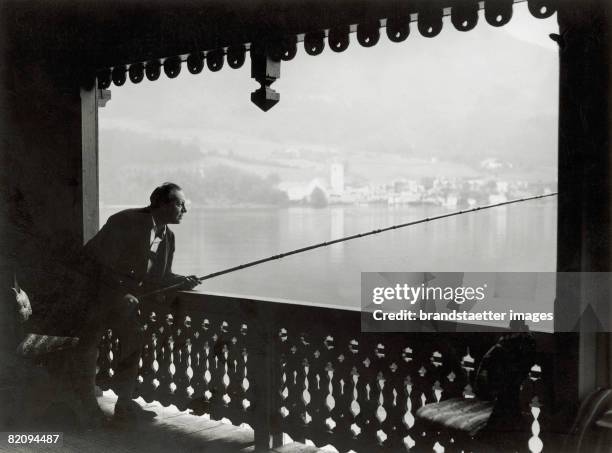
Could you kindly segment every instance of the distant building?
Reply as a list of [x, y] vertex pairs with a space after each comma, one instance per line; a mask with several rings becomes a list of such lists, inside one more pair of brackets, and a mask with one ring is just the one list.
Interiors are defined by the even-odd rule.
[[495, 158], [488, 158], [486, 159], [485, 159], [480, 162], [480, 166], [482, 169], [489, 170], [496, 170], [502, 168], [504, 165], [501, 161]]
[[447, 196], [443, 203], [445, 207], [454, 209], [455, 207], [456, 209], [459, 203], [459, 199], [456, 195], [452, 194]]
[[509, 183], [505, 181], [497, 181], [496, 184], [496, 188], [499, 193], [507, 193], [509, 190]]

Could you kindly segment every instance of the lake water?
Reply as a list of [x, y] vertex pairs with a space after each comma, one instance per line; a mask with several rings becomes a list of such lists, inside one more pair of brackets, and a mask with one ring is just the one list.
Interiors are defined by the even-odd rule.
[[[263, 264], [206, 281], [198, 289], [203, 291], [285, 299], [360, 308], [360, 272], [503, 271], [556, 271], [556, 199], [543, 199], [443, 219], [333, 245]], [[444, 208], [432, 206], [332, 206], [320, 209], [305, 207], [273, 208], [192, 208], [185, 217], [182, 224], [171, 227], [176, 235], [176, 252], [173, 270], [177, 273], [203, 275], [316, 243], [428, 217], [447, 212]], [[104, 207], [100, 210], [102, 223], [119, 208]]]

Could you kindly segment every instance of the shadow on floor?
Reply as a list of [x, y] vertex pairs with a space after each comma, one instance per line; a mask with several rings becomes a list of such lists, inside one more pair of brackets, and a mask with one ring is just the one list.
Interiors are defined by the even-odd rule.
[[[70, 410], [64, 406], [52, 406], [43, 419], [37, 420], [27, 426], [23, 424], [9, 429], [19, 432], [63, 432], [63, 444], [57, 447], [46, 445], [8, 445], [3, 438], [0, 443], [0, 452], [23, 453], [27, 452], [96, 453], [170, 453], [174, 452], [223, 453], [245, 453], [254, 452], [254, 439], [253, 430], [248, 427], [237, 427], [225, 422], [211, 420], [207, 417], [191, 415], [188, 411], [182, 412], [173, 406], [165, 407], [156, 402], [150, 404], [139, 398], [137, 402], [146, 409], [155, 411], [158, 415], [152, 422], [122, 423], [114, 421], [112, 417], [116, 397], [111, 390], [98, 398], [99, 405], [109, 418], [109, 422], [97, 429], [85, 430], [79, 428], [76, 419]], [[322, 451], [316, 448], [297, 443], [292, 443], [271, 450], [271, 453], [313, 453]]]

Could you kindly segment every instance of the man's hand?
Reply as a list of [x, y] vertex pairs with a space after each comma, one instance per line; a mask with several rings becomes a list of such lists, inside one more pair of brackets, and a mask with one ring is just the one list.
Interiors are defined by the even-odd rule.
[[129, 293], [123, 296], [123, 298], [127, 303], [128, 307], [132, 308], [136, 308], [139, 303], [139, 300], [133, 295]]
[[201, 282], [195, 275], [190, 275], [192, 276], [185, 276], [184, 278], [185, 282], [183, 286], [185, 290], [190, 290], [202, 283]]
[[32, 314], [32, 310], [28, 295], [20, 288], [11, 288], [15, 294], [15, 298], [17, 303], [20, 319], [23, 322], [27, 321]]

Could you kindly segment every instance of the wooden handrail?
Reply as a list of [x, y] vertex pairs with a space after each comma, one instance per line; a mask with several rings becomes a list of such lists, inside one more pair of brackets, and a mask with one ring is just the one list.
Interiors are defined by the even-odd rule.
[[[474, 377], [480, 358], [499, 336], [497, 332], [422, 333], [361, 333], [361, 312], [335, 307], [296, 305], [270, 300], [189, 292], [180, 292], [173, 301], [151, 301], [141, 306], [147, 339], [143, 353], [137, 392], [147, 401], [157, 400], [165, 405], [174, 404], [181, 410], [190, 408], [196, 413], [209, 413], [212, 419], [228, 418], [235, 424], [248, 423], [254, 428], [256, 449], [260, 452], [281, 444], [284, 432], [297, 441], [311, 440], [318, 446], [332, 444], [340, 451], [377, 451], [414, 443], [423, 446], [434, 440], [444, 443], [448, 441], [432, 433], [424, 439], [415, 420], [416, 410], [423, 404], [465, 395], [467, 388], [474, 389]], [[540, 411], [540, 423], [544, 426], [552, 385], [547, 376], [550, 360], [538, 363], [542, 371], [535, 374], [524, 401], [533, 401], [534, 395], [544, 404]], [[113, 386], [110, 370], [115, 364], [108, 351], [121, 346], [112, 336], [102, 342], [99, 381], [103, 389]], [[536, 341], [550, 346], [550, 334], [535, 333]], [[540, 354], [550, 354], [549, 346], [544, 346]], [[532, 433], [525, 431], [525, 447]], [[529, 408], [525, 408], [525, 417], [531, 417]]]

